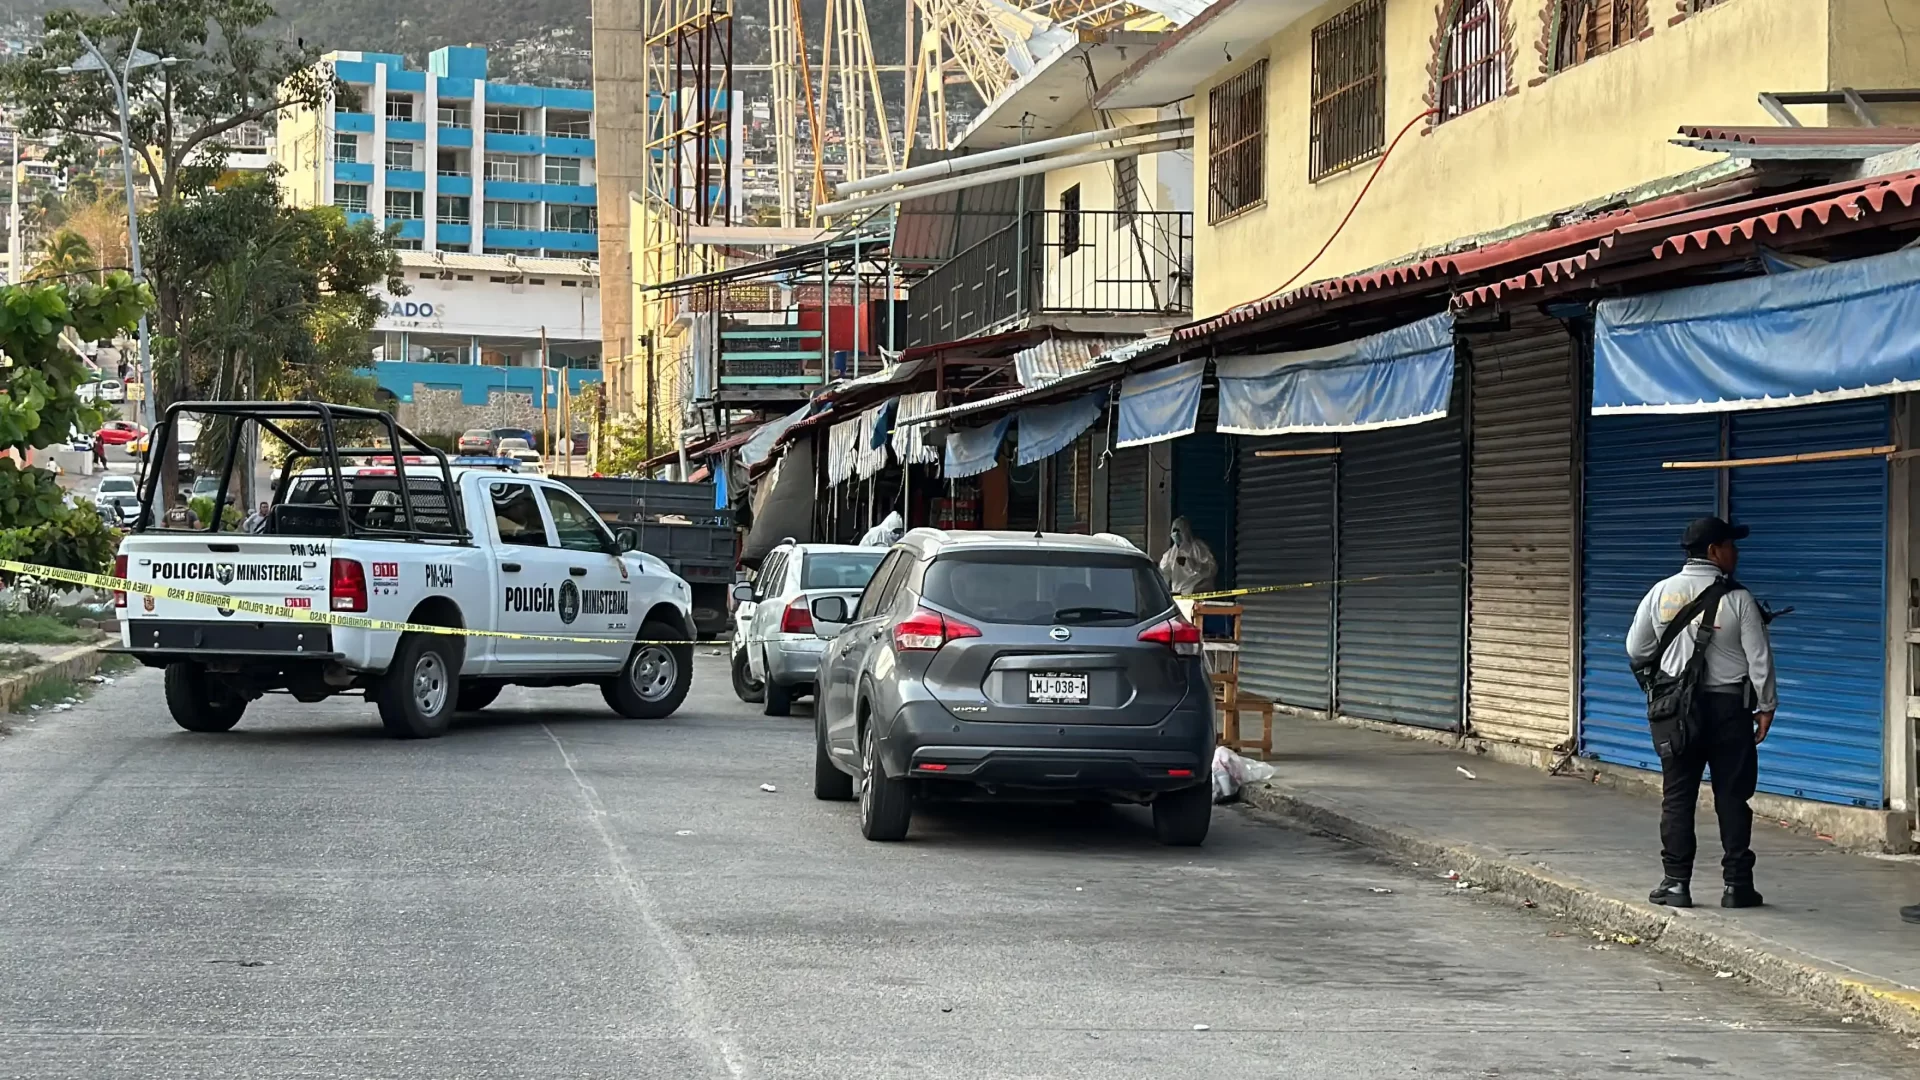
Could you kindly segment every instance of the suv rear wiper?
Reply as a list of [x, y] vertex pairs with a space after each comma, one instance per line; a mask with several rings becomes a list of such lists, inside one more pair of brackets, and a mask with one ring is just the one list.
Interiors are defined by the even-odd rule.
[[1136, 614], [1130, 610], [1091, 606], [1078, 606], [1058, 609], [1053, 614], [1054, 621], [1064, 622], [1071, 621], [1089, 621], [1095, 619], [1121, 618], [1132, 620], [1137, 618]]

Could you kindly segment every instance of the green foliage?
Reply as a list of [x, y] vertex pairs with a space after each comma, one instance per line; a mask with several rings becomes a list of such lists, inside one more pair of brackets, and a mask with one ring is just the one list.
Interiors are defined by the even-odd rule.
[[0, 642], [11, 644], [69, 644], [91, 639], [93, 634], [65, 624], [47, 614], [20, 613], [16, 614], [0, 614]]
[[[79, 397], [78, 388], [92, 377], [84, 363], [61, 344], [62, 334], [69, 330], [85, 340], [101, 340], [134, 327], [151, 294], [118, 271], [99, 284], [70, 280], [52, 284], [0, 287], [0, 348], [8, 364], [0, 373], [0, 446], [16, 451], [42, 448], [64, 441], [73, 430], [92, 431], [100, 424], [99, 410]], [[0, 459], [0, 558], [96, 572], [109, 566], [119, 538], [92, 506], [69, 506], [51, 471], [36, 467], [22, 468], [15, 458]]]
[[[190, 499], [189, 506], [203, 528], [213, 513], [214, 502], [212, 496], [198, 496]], [[225, 506], [222, 516], [222, 531], [232, 531], [238, 528], [243, 518], [237, 507], [230, 504]]]
[[118, 138], [118, 105], [109, 82], [96, 73], [58, 74], [86, 55], [83, 32], [110, 58], [124, 58], [138, 30], [140, 49], [180, 62], [136, 69], [128, 76], [132, 141], [162, 204], [174, 202], [195, 152], [220, 158], [223, 137], [249, 120], [264, 120], [293, 105], [318, 106], [333, 87], [331, 78], [312, 68], [319, 52], [277, 37], [264, 26], [276, 13], [267, 0], [106, 0], [98, 4], [53, 9], [44, 13], [42, 40], [0, 67], [0, 98], [25, 137], [54, 140], [58, 157], [82, 162], [95, 153], [98, 138]]
[[0, 288], [0, 350], [13, 364], [0, 372], [0, 446], [40, 449], [64, 440], [72, 430], [94, 431], [101, 421], [97, 408], [79, 397], [78, 388], [93, 377], [82, 360], [60, 344], [61, 330], [70, 327], [82, 340], [101, 340], [136, 324], [140, 312], [150, 300], [150, 294], [123, 272], [114, 272], [101, 285], [71, 280], [53, 284]]
[[634, 414], [625, 414], [615, 417], [609, 417], [603, 431], [594, 465], [596, 471], [610, 475], [638, 475], [644, 462], [672, 449], [675, 443], [663, 432], [656, 429], [654, 444], [648, 445], [645, 417]]
[[50, 235], [42, 258], [32, 267], [27, 276], [30, 280], [56, 280], [74, 277], [96, 270], [97, 262], [92, 246], [85, 236], [71, 229], [62, 228]]

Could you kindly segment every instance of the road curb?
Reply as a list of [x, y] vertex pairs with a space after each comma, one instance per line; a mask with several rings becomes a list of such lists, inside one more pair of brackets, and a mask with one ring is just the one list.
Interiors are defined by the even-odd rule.
[[11, 713], [16, 705], [29, 691], [50, 679], [62, 677], [77, 681], [95, 673], [105, 656], [102, 651], [108, 641], [73, 647], [17, 674], [0, 680], [0, 713]]
[[1541, 863], [1528, 863], [1481, 846], [1428, 835], [1411, 826], [1375, 820], [1362, 811], [1269, 782], [1248, 785], [1241, 793], [1244, 801], [1399, 859], [1459, 872], [1462, 877], [1517, 900], [1524, 899], [1607, 933], [1634, 936], [1645, 946], [1716, 972], [1730, 972], [1762, 987], [1831, 1012], [1861, 1017], [1903, 1034], [1920, 1034], [1920, 992], [1810, 955], [1738, 927], [1716, 909], [1669, 910], [1633, 897], [1617, 895]]

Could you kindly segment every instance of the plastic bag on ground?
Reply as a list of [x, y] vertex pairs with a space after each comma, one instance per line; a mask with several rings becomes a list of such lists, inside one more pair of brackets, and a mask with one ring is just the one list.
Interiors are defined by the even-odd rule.
[[1220, 803], [1234, 801], [1243, 785], [1271, 779], [1277, 772], [1271, 764], [1242, 756], [1225, 746], [1217, 746], [1215, 752], [1211, 769], [1214, 801]]

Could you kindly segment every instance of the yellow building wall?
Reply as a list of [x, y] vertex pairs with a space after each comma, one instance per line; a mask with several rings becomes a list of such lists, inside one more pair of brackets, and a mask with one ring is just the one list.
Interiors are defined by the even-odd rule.
[[[1920, 0], [1829, 0], [1830, 30], [1828, 43], [1830, 82], [1832, 88], [1883, 89], [1912, 87], [1920, 58]], [[1920, 125], [1920, 104], [1898, 105], [1871, 105], [1879, 124]], [[1860, 122], [1850, 107], [1836, 106], [1828, 108], [1829, 124], [1849, 127]], [[1807, 124], [1820, 123], [1817, 110], [1795, 110]]]
[[321, 192], [325, 156], [320, 111], [302, 106], [282, 113], [275, 124], [274, 159], [284, 172], [280, 180], [284, 198], [294, 206], [311, 206], [331, 201], [330, 194]]
[[[1403, 137], [1344, 231], [1292, 287], [1395, 261], [1455, 239], [1485, 233], [1711, 164], [1716, 157], [1670, 144], [1681, 124], [1774, 125], [1755, 98], [1760, 91], [1827, 90], [1830, 64], [1830, 2], [1862, 36], [1884, 35], [1864, 9], [1888, 4], [1910, 10], [1914, 0], [1731, 0], [1669, 26], [1673, 4], [1649, 0], [1651, 35], [1546, 79], [1538, 87], [1542, 0], [1511, 0], [1513, 93], [1422, 134], [1423, 120]], [[1350, 5], [1344, 0], [1328, 5], [1237, 58], [1196, 91], [1195, 316], [1204, 317], [1272, 293], [1307, 264], [1354, 202], [1378, 158], [1313, 183], [1308, 182], [1312, 28]], [[1265, 204], [1215, 226], [1206, 224], [1207, 90], [1265, 56], [1268, 60]], [[1438, 17], [1434, 0], [1388, 0], [1385, 30], [1386, 142], [1424, 110]], [[1851, 63], [1871, 85], [1913, 85], [1884, 41]]]

